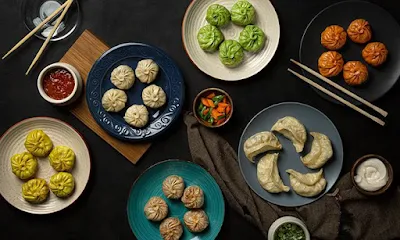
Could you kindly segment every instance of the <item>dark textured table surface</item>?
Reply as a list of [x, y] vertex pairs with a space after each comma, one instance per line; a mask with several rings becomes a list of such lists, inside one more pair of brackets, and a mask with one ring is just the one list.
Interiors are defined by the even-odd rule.
[[[281, 28], [281, 39], [279, 48], [273, 60], [261, 73], [249, 79], [235, 83], [230, 83], [212, 79], [197, 69], [189, 60], [182, 46], [181, 35], [181, 22], [190, 0], [80, 0], [83, 16], [82, 23], [74, 34], [66, 40], [52, 44], [30, 76], [25, 77], [24, 73], [43, 41], [34, 38], [9, 59], [0, 62], [0, 80], [1, 84], [0, 105], [0, 133], [4, 132], [13, 124], [28, 117], [39, 116], [49, 116], [61, 119], [69, 123], [82, 133], [91, 148], [92, 160], [92, 171], [88, 186], [83, 194], [75, 204], [61, 212], [45, 216], [37, 216], [18, 211], [0, 197], [0, 239], [135, 239], [127, 221], [126, 203], [130, 187], [140, 173], [153, 164], [168, 158], [190, 159], [185, 126], [181, 118], [168, 134], [156, 140], [150, 149], [136, 166], [132, 164], [67, 111], [52, 106], [43, 100], [37, 92], [36, 79], [40, 70], [47, 65], [60, 59], [84, 29], [88, 29], [111, 46], [126, 42], [144, 42], [163, 48], [177, 63], [183, 72], [187, 88], [185, 109], [189, 109], [192, 100], [199, 91], [207, 87], [219, 87], [228, 91], [235, 101], [235, 112], [229, 124], [218, 132], [236, 149], [242, 131], [247, 123], [256, 113], [272, 104], [287, 101], [296, 101], [308, 104], [317, 108], [323, 112], [335, 123], [342, 137], [345, 155], [343, 173], [349, 171], [353, 162], [359, 157], [368, 153], [376, 153], [385, 157], [392, 163], [396, 176], [400, 170], [399, 155], [397, 150], [400, 131], [400, 112], [398, 108], [400, 84], [396, 84], [394, 88], [375, 104], [390, 112], [386, 127], [381, 127], [377, 124], [346, 107], [330, 103], [318, 96], [311, 88], [288, 73], [289, 58], [298, 58], [299, 43], [303, 32], [308, 23], [320, 10], [337, 1], [329, 0], [272, 0], [279, 16]], [[0, 53], [4, 53], [27, 33], [20, 16], [19, 4], [20, 0], [0, 0], [0, 24], [1, 28]], [[259, 231], [227, 206], [225, 221], [218, 239], [264, 239]], [[388, 11], [399, 21], [400, 17], [400, 3], [392, 0], [374, 0]]]

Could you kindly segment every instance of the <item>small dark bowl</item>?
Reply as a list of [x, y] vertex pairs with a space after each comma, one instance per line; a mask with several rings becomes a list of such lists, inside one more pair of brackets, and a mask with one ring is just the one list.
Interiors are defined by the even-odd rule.
[[[369, 154], [360, 158], [353, 164], [351, 172], [351, 179], [353, 184], [359, 192], [365, 195], [369, 196], [373, 196], [380, 195], [387, 191], [392, 183], [393, 181], [393, 170], [391, 165], [386, 159], [381, 156], [374, 154]], [[370, 159], [372, 158], [376, 158], [382, 161], [384, 164], [387, 170], [388, 176], [388, 181], [386, 185], [380, 189], [376, 191], [370, 192], [372, 191], [367, 191], [359, 187], [355, 181], [354, 176], [355, 178], [357, 168], [358, 168], [360, 164], [366, 160]]]
[[[216, 128], [220, 127], [224, 125], [230, 120], [233, 113], [233, 103], [232, 99], [228, 93], [221, 89], [217, 88], [207, 88], [198, 93], [193, 102], [193, 106], [192, 110], [194, 115], [198, 121], [198, 122], [207, 127], [212, 128]], [[219, 95], [224, 95], [227, 97], [228, 101], [231, 106], [231, 110], [229, 115], [226, 120], [222, 123], [218, 125], [212, 125], [209, 123], [205, 121], [199, 116], [197, 112], [197, 108], [199, 105], [202, 97], [206, 97], [208, 95], [212, 93], [213, 92], [217, 94], [215, 95], [221, 94]]]

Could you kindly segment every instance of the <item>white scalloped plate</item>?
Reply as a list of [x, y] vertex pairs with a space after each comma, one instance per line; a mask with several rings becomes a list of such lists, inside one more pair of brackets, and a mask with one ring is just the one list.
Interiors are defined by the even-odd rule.
[[[91, 165], [89, 151], [85, 142], [79, 133], [73, 128], [67, 124], [59, 120], [46, 117], [37, 117], [24, 120], [16, 124], [7, 130], [0, 139], [0, 193], [8, 202], [19, 210], [34, 214], [47, 214], [59, 211], [67, 207], [77, 200], [84, 190], [89, 179]], [[75, 189], [73, 193], [70, 197], [63, 199], [58, 198], [50, 191], [49, 197], [44, 203], [38, 204], [31, 204], [24, 200], [22, 196], [21, 189], [24, 182], [15, 176], [12, 172], [10, 159], [14, 154], [26, 151], [24, 144], [28, 132], [35, 129], [41, 129], [50, 137], [53, 142], [54, 146], [62, 145], [70, 147], [76, 153], [76, 161], [72, 173], [75, 179]], [[36, 177], [42, 178], [49, 182], [50, 177], [57, 172], [51, 167], [47, 158], [38, 158], [38, 170]]]
[[[225, 6], [229, 11], [236, 1], [232, 0], [193, 0], [187, 9], [182, 24], [182, 38], [185, 50], [193, 63], [203, 72], [217, 79], [229, 81], [237, 81], [248, 78], [256, 74], [266, 67], [273, 57], [278, 47], [280, 35], [280, 28], [278, 16], [272, 4], [269, 0], [249, 0], [256, 10], [256, 18], [255, 25], [259, 26], [264, 32], [267, 38], [266, 44], [262, 50], [255, 54], [245, 52], [245, 57], [242, 64], [235, 68], [227, 68], [220, 62], [218, 52], [214, 53], [206, 53], [200, 47], [197, 40], [197, 34], [200, 28], [208, 24], [205, 18], [208, 7], [212, 4], [219, 4]], [[226, 39], [231, 39], [238, 40], [240, 32], [244, 29], [231, 23], [221, 29]]]

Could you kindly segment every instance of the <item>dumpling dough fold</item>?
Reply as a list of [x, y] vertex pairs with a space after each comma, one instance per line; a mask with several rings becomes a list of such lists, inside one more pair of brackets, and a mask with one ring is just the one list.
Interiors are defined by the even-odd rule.
[[301, 161], [302, 161], [304, 165], [311, 169], [317, 169], [322, 167], [333, 155], [333, 151], [330, 139], [325, 135], [320, 133], [315, 132], [311, 132], [310, 135], [312, 135], [314, 139], [312, 143], [311, 151], [304, 157], [301, 157]]
[[306, 197], [313, 197], [321, 193], [325, 188], [327, 183], [324, 177], [323, 176], [323, 169], [322, 169], [318, 172], [314, 173], [310, 173], [304, 174], [298, 172], [292, 169], [289, 169], [285, 171], [290, 174], [290, 183], [294, 191], [299, 195]]
[[307, 135], [306, 130], [304, 126], [300, 121], [293, 117], [289, 116], [288, 116], [278, 120], [273, 126], [270, 131], [275, 131], [281, 134], [290, 140], [291, 140], [297, 152], [299, 152], [299, 153], [303, 151], [304, 145], [307, 139]]
[[250, 161], [254, 163], [254, 157], [261, 153], [266, 152], [272, 150], [281, 150], [282, 146], [279, 141], [277, 137], [272, 133], [267, 131], [263, 131], [265, 132], [261, 132], [257, 133], [246, 140], [243, 148], [246, 156]]
[[279, 154], [277, 153], [273, 153], [275, 154], [267, 154], [263, 157], [261, 159], [258, 163], [257, 166], [257, 177], [259, 182], [264, 189], [269, 192], [272, 193], [288, 192], [290, 189], [289, 187], [284, 185], [282, 180], [279, 174], [277, 163], [278, 158]]

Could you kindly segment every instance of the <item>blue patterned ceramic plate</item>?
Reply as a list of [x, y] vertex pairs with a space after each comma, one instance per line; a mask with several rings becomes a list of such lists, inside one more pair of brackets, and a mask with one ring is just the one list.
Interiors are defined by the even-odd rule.
[[[136, 141], [148, 140], [158, 135], [167, 129], [177, 118], [181, 111], [184, 99], [184, 84], [182, 76], [177, 66], [169, 56], [160, 49], [145, 44], [137, 43], [127, 43], [116, 46], [105, 53], [96, 61], [91, 70], [88, 77], [86, 87], [86, 98], [89, 109], [93, 117], [99, 125], [111, 135], [121, 140]], [[156, 80], [152, 83], [162, 87], [167, 96], [167, 102], [164, 107], [156, 110], [148, 108], [149, 114], [149, 124], [142, 128], [136, 128], [132, 127], [125, 122], [123, 117], [127, 108], [134, 104], [143, 104], [141, 94], [143, 89], [149, 85], [141, 83], [137, 78], [132, 88], [126, 91], [128, 98], [127, 107], [118, 113], [107, 113], [102, 106], [101, 100], [104, 93], [111, 88], [116, 88], [111, 82], [110, 78], [112, 70], [120, 65], [128, 65], [135, 71], [138, 62], [144, 59], [152, 59], [159, 65], [160, 70]]]
[[[184, 232], [180, 240], [215, 240], [222, 226], [224, 219], [224, 213], [225, 209], [223, 196], [219, 187], [211, 175], [204, 169], [198, 165], [191, 162], [176, 160], [167, 160], [151, 167], [144, 172], [136, 181], [133, 185], [128, 200], [127, 213], [130, 226], [137, 239], [142, 240], [153, 240], [162, 239], [159, 230], [160, 223], [150, 221], [145, 217], [144, 210], [144, 206], [151, 197], [156, 196], [160, 196], [167, 202], [169, 209], [168, 217], [178, 217], [182, 223]], [[162, 191], [162, 183], [169, 175], [179, 175], [185, 180], [185, 186], [198, 185], [203, 189], [205, 198], [203, 209], [209, 217], [209, 227], [200, 233], [192, 233], [184, 226], [183, 217], [187, 210], [180, 200], [171, 200], [166, 198]]]

